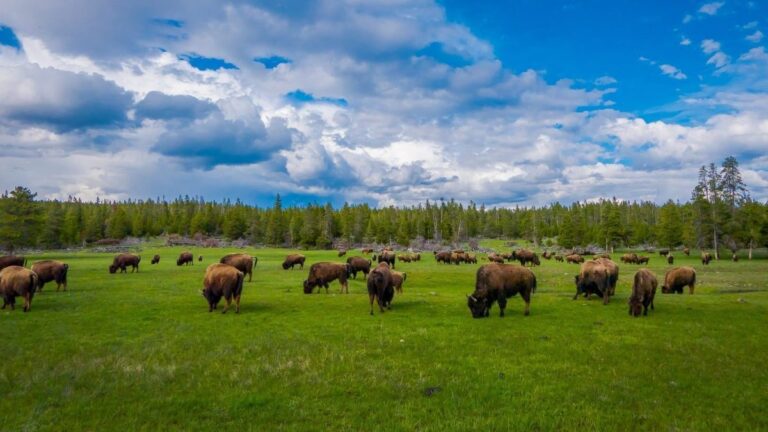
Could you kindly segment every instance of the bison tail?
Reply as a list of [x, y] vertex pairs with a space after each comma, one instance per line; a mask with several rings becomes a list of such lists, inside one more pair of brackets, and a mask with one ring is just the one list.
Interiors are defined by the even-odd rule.
[[30, 275], [30, 289], [34, 292], [38, 286], [39, 281], [39, 277], [36, 273], [32, 272]]
[[242, 292], [243, 288], [244, 280], [244, 273], [240, 272], [238, 275], [236, 283], [235, 293], [233, 293], [237, 296], [240, 296]]
[[253, 257], [253, 265], [255, 268], [258, 262], [258, 258], [257, 257]]
[[532, 285], [532, 292], [534, 292], [535, 294], [537, 287], [537, 280], [535, 275], [533, 276]]
[[403, 272], [403, 282], [405, 282], [407, 277], [407, 273]]
[[66, 283], [67, 281], [67, 276], [69, 265], [65, 263], [63, 266], [63, 270], [61, 275], [61, 279], [63, 283]]

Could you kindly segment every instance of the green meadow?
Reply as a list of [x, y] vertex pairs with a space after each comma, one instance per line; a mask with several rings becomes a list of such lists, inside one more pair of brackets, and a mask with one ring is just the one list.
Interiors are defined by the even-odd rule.
[[[636, 266], [621, 264], [616, 297], [606, 307], [598, 300], [572, 300], [577, 265], [544, 261], [534, 270], [539, 283], [527, 318], [520, 298], [510, 298], [506, 317], [500, 319], [495, 305], [488, 319], [472, 319], [464, 297], [473, 291], [476, 265], [443, 265], [425, 253], [421, 262], [396, 264], [407, 276], [403, 294], [395, 296], [391, 311], [370, 316], [365, 283], [361, 275], [350, 283], [350, 294], [341, 295], [336, 281], [327, 293], [304, 295], [301, 288], [311, 262], [345, 260], [332, 251], [308, 251], [305, 270], [285, 271], [279, 266], [289, 249], [244, 249], [259, 258], [252, 282], [245, 283], [240, 314], [211, 312], [200, 293], [205, 268], [232, 249], [189, 249], [205, 261], [184, 268], [174, 264], [181, 248], [149, 247], [141, 250], [141, 272], [110, 275], [107, 270], [114, 254], [92, 253], [46, 253], [29, 259], [60, 259], [70, 264], [68, 292], [57, 292], [50, 282], [33, 300], [31, 312], [0, 310], [0, 431], [201, 430], [425, 430], [607, 430], [768, 430], [768, 259], [717, 261], [705, 267], [694, 257], [676, 256], [676, 265], [694, 265], [698, 281], [695, 295], [656, 295], [655, 308], [647, 317], [630, 318], [626, 304]], [[669, 265], [655, 254], [649, 266], [661, 280]], [[154, 253], [162, 255], [159, 265], [149, 265]]]

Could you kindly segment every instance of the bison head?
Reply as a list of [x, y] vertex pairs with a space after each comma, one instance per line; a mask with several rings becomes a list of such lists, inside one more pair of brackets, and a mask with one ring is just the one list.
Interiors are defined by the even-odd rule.
[[639, 298], [630, 298], [629, 303], [629, 313], [631, 316], [638, 317], [641, 315], [643, 308], [642, 304]]
[[117, 269], [117, 266], [113, 264], [109, 266], [109, 273], [112, 274], [116, 273]]
[[309, 281], [310, 280], [305, 280], [303, 283], [304, 293], [307, 294], [311, 294], [315, 285], [316, 284]]
[[667, 294], [672, 292], [670, 288], [670, 287], [665, 284], [661, 287], [662, 293]]
[[290, 264], [287, 262], [289, 261], [286, 261], [282, 263], [282, 267], [285, 271], [286, 270], [290, 267]]
[[476, 297], [473, 295], [468, 295], [467, 298], [467, 303], [473, 317], [474, 318], [479, 318], [488, 317], [490, 308], [488, 304], [488, 299], [484, 297], [480, 298]]

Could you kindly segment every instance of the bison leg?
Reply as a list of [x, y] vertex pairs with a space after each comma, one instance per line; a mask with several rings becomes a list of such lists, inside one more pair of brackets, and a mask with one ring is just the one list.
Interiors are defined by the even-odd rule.
[[31, 294], [28, 292], [24, 294], [24, 298], [25, 302], [24, 307], [24, 312], [29, 312], [31, 308]]
[[252, 280], [252, 270], [248, 272], [248, 276], [249, 276], [248, 282], [251, 282]]
[[521, 291], [521, 296], [523, 299], [525, 303], [525, 307], [524, 314], [525, 316], [529, 316], [530, 312], [530, 307], [531, 291], [523, 291], [522, 293]]
[[222, 311], [222, 314], [225, 314], [231, 305], [232, 297], [230, 296], [231, 297], [226, 297], [226, 304]]
[[235, 297], [236, 309], [236, 313], [239, 314], [240, 308], [240, 301], [241, 297], [242, 296], [238, 295]]
[[373, 305], [375, 294], [371, 293], [369, 293], [370, 312], [371, 317], [372, 316], [374, 315], [373, 310]]
[[498, 303], [500, 311], [500, 317], [504, 317], [504, 311], [506, 307], [507, 302], [506, 297], [502, 294], [498, 300]]
[[579, 289], [577, 288], [576, 294], [574, 295], [572, 300], [577, 300], [578, 297], [581, 293]]
[[696, 284], [692, 283], [689, 286], [689, 294], [693, 295], [692, 294], [694, 293], [695, 285]]

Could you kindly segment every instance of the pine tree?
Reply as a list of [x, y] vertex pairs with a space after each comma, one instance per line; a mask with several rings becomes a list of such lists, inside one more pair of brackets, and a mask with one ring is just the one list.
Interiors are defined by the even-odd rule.
[[667, 247], [672, 248], [682, 243], [682, 234], [683, 228], [678, 206], [670, 199], [660, 210], [659, 220], [656, 229], [657, 244]]
[[57, 248], [61, 246], [63, 241], [63, 234], [62, 232], [64, 216], [64, 212], [61, 205], [58, 201], [54, 201], [49, 203], [40, 234], [39, 243], [46, 248]]
[[11, 254], [16, 248], [36, 245], [38, 232], [42, 219], [41, 209], [35, 201], [36, 194], [24, 187], [18, 186], [12, 191], [3, 195], [0, 199], [0, 242]]

